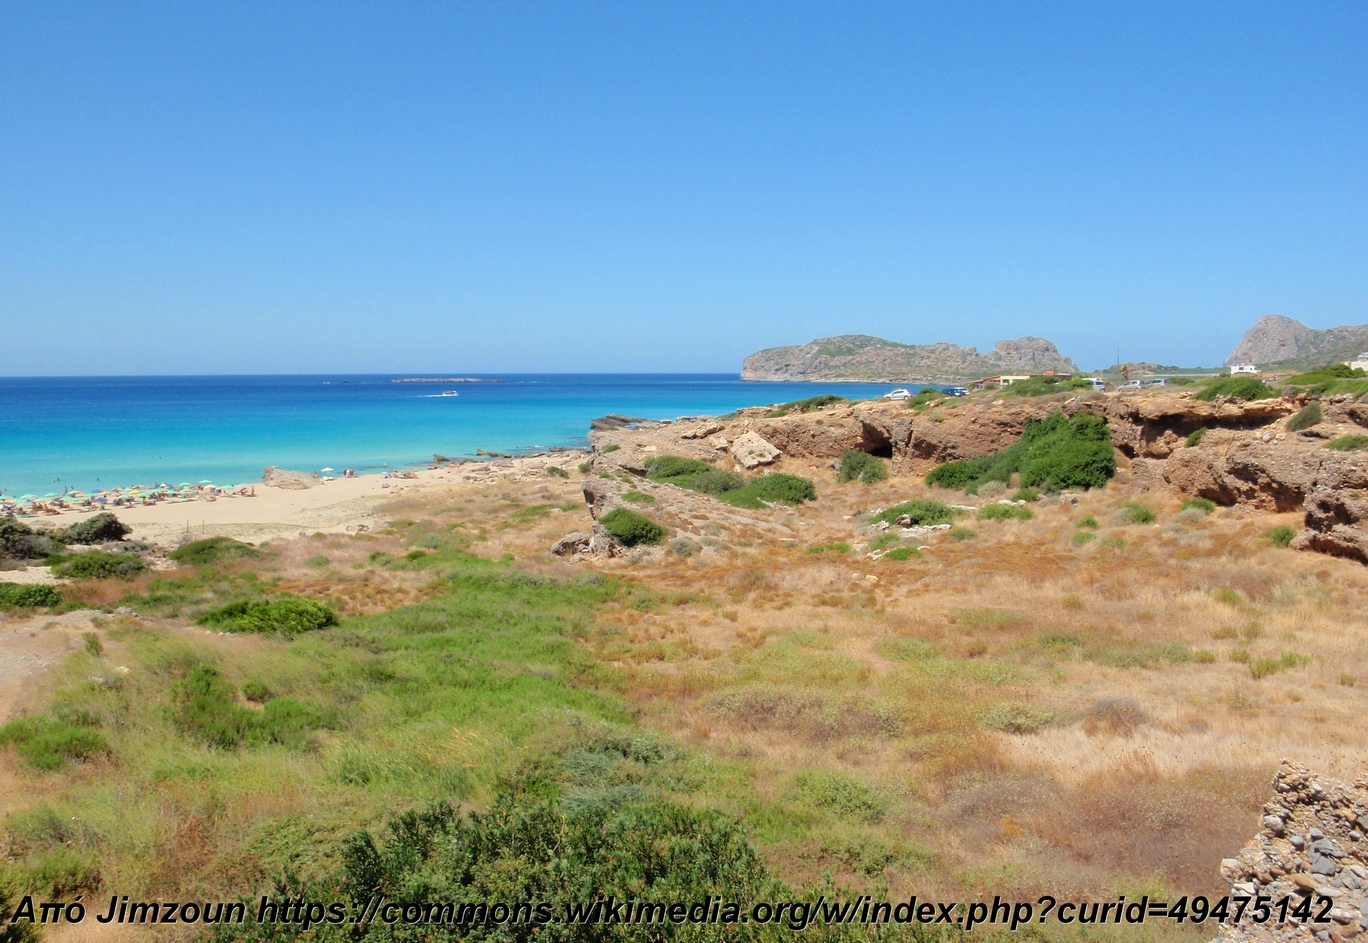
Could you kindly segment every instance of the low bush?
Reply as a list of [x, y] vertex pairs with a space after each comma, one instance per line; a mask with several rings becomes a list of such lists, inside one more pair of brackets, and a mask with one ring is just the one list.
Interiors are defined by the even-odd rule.
[[666, 528], [651, 521], [646, 517], [624, 508], [617, 508], [600, 518], [599, 523], [622, 544], [629, 547], [638, 545], [659, 544], [667, 534]]
[[889, 551], [884, 555], [883, 559], [895, 561], [905, 561], [920, 556], [920, 552], [917, 548], [911, 547], [899, 547]]
[[833, 542], [824, 544], [810, 546], [805, 549], [805, 554], [839, 553], [844, 554], [851, 552], [851, 548], [849, 544], [844, 542]]
[[1310, 428], [1321, 422], [1323, 418], [1322, 408], [1318, 402], [1311, 402], [1287, 420], [1286, 427], [1289, 431], [1299, 431]]
[[1326, 444], [1326, 448], [1339, 451], [1361, 451], [1368, 447], [1368, 435], [1346, 435], [1335, 439]]
[[1080, 518], [1076, 523], [1076, 527], [1082, 529], [1096, 530], [1099, 526], [1099, 523], [1094, 515], [1088, 514]]
[[1302, 666], [1311, 663], [1309, 657], [1295, 653], [1286, 653], [1277, 658], [1267, 657], [1252, 659], [1248, 661], [1248, 667], [1252, 678], [1258, 680], [1280, 671]]
[[175, 562], [193, 566], [204, 566], [226, 559], [255, 558], [265, 556], [264, 552], [248, 544], [226, 537], [212, 537], [185, 544], [168, 555]]
[[1301, 374], [1288, 378], [1287, 385], [1307, 389], [1313, 393], [1323, 395], [1339, 393], [1349, 393], [1353, 395], [1360, 395], [1368, 389], [1368, 375], [1363, 370], [1351, 368], [1345, 363], [1336, 363]]
[[714, 470], [714, 466], [705, 461], [672, 455], [663, 455], [647, 459], [645, 463], [648, 478], [654, 481], [666, 482], [682, 487], [691, 487], [696, 476]]
[[1274, 546], [1283, 548], [1289, 547], [1290, 543], [1297, 533], [1296, 529], [1290, 526], [1285, 525], [1266, 530], [1262, 536], [1270, 541]]
[[[237, 690], [215, 667], [199, 664], [183, 679], [173, 686], [171, 696], [176, 727], [184, 734], [218, 749], [234, 749], [244, 744], [276, 743], [295, 748], [305, 746], [309, 730], [330, 727], [319, 710], [291, 698], [267, 698], [260, 714], [237, 703]], [[264, 687], [252, 692], [259, 695]]]
[[841, 818], [873, 823], [883, 819], [887, 804], [879, 794], [861, 780], [847, 773], [831, 770], [800, 771], [795, 777], [795, 792], [798, 798]]
[[888, 469], [883, 459], [856, 449], [848, 449], [841, 456], [837, 476], [839, 482], [858, 481], [867, 485], [886, 479], [888, 475]]
[[265, 684], [257, 681], [247, 681], [242, 686], [241, 690], [245, 699], [254, 703], [263, 703], [271, 698], [272, 694]]
[[1026, 487], [1018, 490], [1011, 498], [1014, 501], [1024, 501], [1030, 503], [1038, 501], [1040, 497], [1040, 493], [1038, 489], [1034, 487]]
[[208, 626], [227, 631], [266, 634], [278, 633], [288, 637], [304, 632], [317, 630], [336, 625], [338, 620], [332, 608], [309, 599], [279, 598], [273, 601], [245, 601], [233, 603], [208, 613], [196, 620], [196, 624]]
[[1044, 708], [1029, 705], [1015, 704], [1001, 704], [983, 711], [978, 718], [979, 725], [985, 729], [1017, 735], [1031, 734], [1061, 723], [1063, 719], [1057, 712]]
[[795, 505], [816, 499], [817, 495], [814, 483], [809, 479], [782, 473], [772, 473], [751, 480], [742, 488], [721, 493], [717, 497], [724, 502], [739, 507], [758, 509], [770, 504]]
[[959, 542], [978, 536], [974, 530], [966, 528], [956, 528], [949, 531], [948, 536]]
[[1213, 513], [1216, 507], [1215, 503], [1208, 499], [1202, 498], [1191, 498], [1184, 501], [1182, 505], [1181, 510], [1185, 511], [1190, 510], [1196, 510], [1206, 514]]
[[146, 566], [137, 555], [128, 553], [109, 553], [101, 551], [94, 551], [86, 553], [72, 554], [53, 558], [53, 575], [63, 578], [78, 579], [119, 578], [127, 579], [145, 570]]
[[603, 454], [606, 454], [614, 452], [620, 449], [620, 445], [614, 443], [610, 443], [602, 447], [599, 451]]
[[581, 463], [577, 466], [578, 470], [581, 474], [587, 474], [592, 470], [593, 464], [592, 460]]
[[98, 658], [102, 656], [104, 651], [103, 645], [97, 633], [92, 631], [83, 633], [84, 647], [85, 651], [93, 657]]
[[1027, 520], [1034, 517], [1033, 511], [1029, 508], [1012, 504], [1003, 504], [999, 503], [985, 506], [980, 509], [977, 514], [977, 519], [986, 521], [1003, 520]]
[[36, 531], [23, 522], [14, 518], [0, 517], [0, 558], [25, 559], [32, 559], [45, 557], [62, 552], [64, 546], [61, 540], [61, 534], [57, 532]]
[[19, 608], [45, 608], [58, 605], [62, 602], [62, 596], [54, 587], [41, 584], [22, 584], [0, 583], [0, 609]]
[[909, 522], [906, 526], [921, 526], [948, 523], [952, 522], [956, 515], [956, 511], [940, 501], [920, 499], [900, 503], [881, 512], [871, 519], [871, 523], [885, 522], [891, 525], [898, 524], [900, 518], [905, 517], [909, 518]]
[[1276, 398], [1279, 394], [1269, 387], [1260, 379], [1248, 376], [1227, 376], [1208, 383], [1205, 388], [1194, 394], [1195, 400], [1212, 401], [1221, 396], [1239, 400], [1248, 401]]
[[805, 413], [823, 408], [841, 402], [847, 401], [846, 397], [832, 394], [821, 395], [778, 405], [768, 414], [770, 418], [776, 418], [784, 416], [791, 412]]
[[1007, 449], [994, 455], [943, 464], [927, 475], [927, 484], [950, 488], [963, 488], [971, 494], [987, 482], [1009, 483], [1013, 474], [1019, 473], [1021, 486], [1054, 491], [1066, 488], [1088, 489], [1105, 485], [1115, 474], [1116, 466], [1108, 425], [1104, 418], [1087, 414], [1069, 416], [1057, 411], [1045, 419], [1027, 423], [1019, 440]]
[[715, 468], [709, 468], [693, 476], [689, 487], [702, 493], [717, 495], [730, 491], [737, 490], [745, 486], [746, 482], [745, 478], [737, 472]]
[[95, 755], [109, 752], [108, 745], [100, 732], [88, 726], [76, 726], [57, 719], [42, 717], [30, 717], [12, 721], [0, 727], [0, 747], [13, 745], [20, 756], [36, 768], [46, 771], [58, 770], [72, 760], [83, 760]]
[[632, 503], [649, 505], [657, 503], [654, 496], [637, 491], [628, 491], [622, 495], [622, 500]]
[[1157, 514], [1150, 508], [1137, 502], [1126, 502], [1118, 513], [1118, 518], [1121, 523], [1140, 524], [1148, 524], [1157, 521]]
[[678, 556], [687, 558], [695, 555], [701, 552], [702, 546], [699, 542], [684, 536], [680, 536], [669, 541], [668, 548]]
[[1206, 427], [1200, 427], [1188, 435], [1185, 441], [1185, 447], [1190, 448], [1194, 448], [1198, 446], [1208, 430]]
[[62, 536], [67, 543], [82, 544], [90, 544], [123, 540], [125, 536], [131, 532], [131, 527], [123, 523], [111, 512], [100, 512], [86, 520], [70, 525]]
[[1032, 377], [1027, 380], [1014, 382], [1002, 390], [1002, 395], [1023, 397], [1048, 395], [1079, 390], [1092, 390], [1093, 386], [1090, 380], [1082, 377], [1044, 375]]
[[1076, 546], [1081, 546], [1089, 542], [1094, 539], [1096, 535], [1090, 531], [1084, 530], [1080, 530], [1075, 532], [1072, 538], [1072, 543]]
[[569, 473], [565, 468], [557, 466], [548, 466], [546, 470], [548, 475], [564, 479], [569, 479]]

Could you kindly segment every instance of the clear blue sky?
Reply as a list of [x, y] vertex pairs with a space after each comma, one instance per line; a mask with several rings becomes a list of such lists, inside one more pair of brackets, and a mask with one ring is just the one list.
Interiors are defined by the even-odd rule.
[[1217, 364], [1258, 315], [1280, 312], [1318, 328], [1368, 319], [1368, 5], [1357, 3], [915, 4], [911, 3], [633, 3], [16, 3], [0, 4], [0, 374], [267, 372], [734, 371], [751, 350], [843, 333], [988, 346], [997, 338], [1045, 335], [1087, 368], [1122, 359]]

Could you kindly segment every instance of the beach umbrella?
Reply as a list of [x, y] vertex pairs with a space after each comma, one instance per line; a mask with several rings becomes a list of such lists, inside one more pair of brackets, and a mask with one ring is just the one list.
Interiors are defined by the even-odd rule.
[[33, 494], [26, 494], [19, 496], [18, 500], [23, 501], [35, 499], [37, 496]]
[[321, 469], [322, 472], [330, 472], [334, 471], [334, 469], [330, 467], [326, 467]]
[[198, 484], [208, 485], [212, 484], [212, 481], [205, 479], [207, 480], [201, 480]]

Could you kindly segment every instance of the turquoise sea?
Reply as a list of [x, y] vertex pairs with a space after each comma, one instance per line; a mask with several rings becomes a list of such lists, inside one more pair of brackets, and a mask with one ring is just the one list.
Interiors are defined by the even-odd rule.
[[[505, 375], [481, 377], [504, 382], [459, 383], [393, 383], [394, 376], [297, 376], [0, 378], [0, 493], [42, 495], [69, 487], [87, 491], [116, 486], [209, 480], [217, 484], [257, 482], [268, 465], [307, 470], [355, 468], [358, 472], [429, 462], [434, 454], [473, 457], [475, 450], [517, 452], [586, 444], [590, 420], [611, 413], [658, 419], [721, 414], [745, 406], [778, 403], [831, 392], [853, 398], [877, 397], [895, 387], [885, 384], [741, 382], [735, 375]], [[458, 397], [437, 395], [447, 389], [458, 390]]]

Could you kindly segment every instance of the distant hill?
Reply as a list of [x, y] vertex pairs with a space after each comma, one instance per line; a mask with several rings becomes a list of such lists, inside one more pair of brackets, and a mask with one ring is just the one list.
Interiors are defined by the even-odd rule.
[[980, 354], [975, 347], [962, 347], [951, 344], [907, 345], [861, 334], [818, 339], [804, 345], [770, 348], [748, 356], [743, 363], [741, 379], [777, 381], [853, 381], [898, 383], [962, 381], [999, 373], [1039, 374], [1049, 370], [1061, 373], [1079, 372], [1076, 365], [1060, 353], [1054, 344], [1042, 338], [1024, 337], [1015, 341], [999, 340], [991, 352]]
[[1368, 350], [1368, 325], [1338, 327], [1322, 330], [1310, 329], [1296, 320], [1278, 315], [1267, 315], [1258, 319], [1252, 328], [1246, 332], [1225, 362], [1226, 366], [1242, 363], [1301, 370], [1334, 362], [1354, 360], [1362, 352]]

